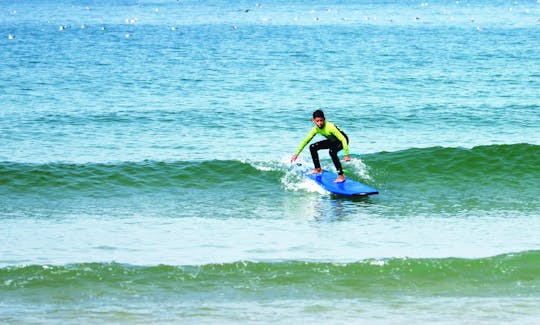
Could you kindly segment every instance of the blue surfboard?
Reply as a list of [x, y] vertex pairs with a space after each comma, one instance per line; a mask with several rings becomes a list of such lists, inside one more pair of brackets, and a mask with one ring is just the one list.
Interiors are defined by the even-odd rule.
[[312, 180], [328, 192], [338, 195], [347, 196], [364, 196], [378, 194], [378, 190], [362, 183], [346, 178], [345, 182], [337, 183], [334, 182], [338, 175], [334, 173], [325, 170], [320, 174], [309, 174], [309, 168], [297, 162], [296, 168], [306, 177]]

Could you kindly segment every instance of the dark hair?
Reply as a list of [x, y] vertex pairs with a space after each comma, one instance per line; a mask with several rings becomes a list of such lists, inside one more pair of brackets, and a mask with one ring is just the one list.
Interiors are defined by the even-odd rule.
[[317, 118], [317, 117], [325, 119], [323, 118], [325, 118], [324, 113], [322, 110], [317, 110], [313, 112], [313, 119]]

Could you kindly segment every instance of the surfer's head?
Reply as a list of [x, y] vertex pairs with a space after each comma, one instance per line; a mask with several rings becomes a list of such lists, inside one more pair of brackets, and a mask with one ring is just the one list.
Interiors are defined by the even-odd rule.
[[317, 110], [313, 112], [313, 119], [317, 118], [318, 117], [325, 119], [323, 118], [325, 118], [324, 113], [322, 110]]
[[324, 126], [325, 120], [324, 112], [321, 110], [317, 110], [313, 112], [313, 121], [317, 126], [317, 127], [321, 128]]

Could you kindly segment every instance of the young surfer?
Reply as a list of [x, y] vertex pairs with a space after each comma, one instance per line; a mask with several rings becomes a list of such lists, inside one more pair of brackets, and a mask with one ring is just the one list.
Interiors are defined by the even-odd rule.
[[317, 109], [313, 114], [313, 122], [315, 125], [308, 135], [299, 146], [297, 152], [290, 158], [293, 163], [304, 148], [312, 139], [316, 134], [320, 134], [327, 138], [326, 139], [310, 145], [310, 150], [315, 169], [309, 173], [323, 173], [319, 161], [318, 150], [325, 149], [329, 149], [329, 153], [331, 157], [338, 174], [338, 178], [334, 181], [338, 183], [345, 181], [345, 179], [341, 163], [337, 154], [340, 150], [344, 149], [344, 158], [346, 162], [350, 161], [348, 149], [348, 136], [331, 122], [325, 121], [325, 117], [323, 111]]

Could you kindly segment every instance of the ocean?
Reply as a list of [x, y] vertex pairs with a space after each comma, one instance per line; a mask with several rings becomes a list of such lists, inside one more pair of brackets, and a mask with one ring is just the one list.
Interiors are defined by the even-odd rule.
[[[156, 323], [161, 324], [267, 324], [296, 322], [302, 324], [512, 323], [531, 324], [540, 320], [540, 2], [531, 0], [349, 1], [112, 0], [0, 1], [0, 282], [0, 324]], [[344, 164], [346, 177], [379, 189], [379, 195], [350, 198], [333, 196], [291, 169], [290, 158], [313, 125], [310, 116], [317, 108], [347, 133], [352, 160]], [[323, 169], [335, 169], [326, 151], [320, 153]], [[312, 160], [306, 147], [298, 160], [310, 166]]]

